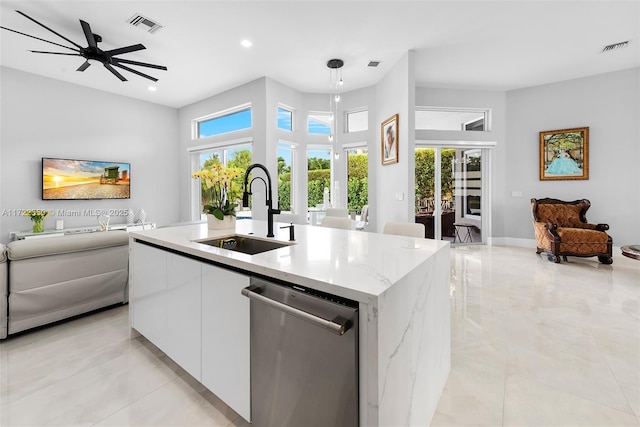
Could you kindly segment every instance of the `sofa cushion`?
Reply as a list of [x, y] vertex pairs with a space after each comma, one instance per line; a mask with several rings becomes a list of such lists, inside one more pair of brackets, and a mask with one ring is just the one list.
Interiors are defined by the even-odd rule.
[[2, 244], [0, 244], [0, 263], [3, 263], [7, 261], [7, 254], [6, 247]]
[[124, 245], [128, 245], [129, 235], [126, 231], [117, 230], [114, 231], [87, 233], [43, 239], [28, 239], [11, 242], [7, 245], [8, 257], [11, 260], [16, 260], [32, 258], [53, 255], [64, 254], [89, 250]]

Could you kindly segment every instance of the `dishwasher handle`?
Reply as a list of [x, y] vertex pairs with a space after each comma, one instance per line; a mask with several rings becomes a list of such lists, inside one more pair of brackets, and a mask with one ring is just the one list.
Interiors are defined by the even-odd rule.
[[242, 295], [259, 302], [261, 302], [279, 310], [297, 317], [310, 322], [314, 324], [338, 335], [342, 335], [348, 331], [352, 326], [352, 322], [339, 316], [330, 321], [323, 318], [272, 299], [264, 296], [258, 292], [256, 292], [257, 287], [250, 286], [241, 290]]

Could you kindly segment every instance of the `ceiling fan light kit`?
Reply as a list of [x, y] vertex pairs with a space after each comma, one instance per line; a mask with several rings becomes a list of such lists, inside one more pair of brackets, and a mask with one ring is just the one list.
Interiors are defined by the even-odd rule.
[[20, 11], [16, 10], [16, 12], [73, 45], [74, 47], [67, 46], [37, 37], [8, 28], [0, 26], [0, 28], [6, 30], [71, 50], [76, 53], [42, 51], [38, 50], [30, 50], [30, 52], [36, 53], [58, 55], [79, 56], [85, 59], [85, 62], [78, 67], [76, 71], [84, 72], [91, 64], [91, 61], [97, 61], [103, 64], [104, 67], [123, 82], [128, 80], [113, 67], [116, 67], [145, 78], [156, 82], [158, 79], [130, 67], [128, 65], [138, 66], [167, 71], [167, 67], [159, 65], [125, 59], [115, 56], [147, 49], [143, 44], [136, 44], [115, 49], [104, 51], [98, 47], [98, 43], [102, 42], [102, 38], [100, 35], [93, 33], [89, 24], [83, 20], [79, 20], [88, 45], [87, 47], [83, 47], [24, 13]]

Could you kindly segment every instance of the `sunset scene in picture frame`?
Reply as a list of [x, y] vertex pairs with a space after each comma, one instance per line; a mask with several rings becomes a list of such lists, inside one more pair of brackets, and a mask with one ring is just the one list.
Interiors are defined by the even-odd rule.
[[42, 200], [83, 200], [106, 199], [130, 199], [130, 163], [125, 163], [81, 160], [48, 158], [42, 158]]

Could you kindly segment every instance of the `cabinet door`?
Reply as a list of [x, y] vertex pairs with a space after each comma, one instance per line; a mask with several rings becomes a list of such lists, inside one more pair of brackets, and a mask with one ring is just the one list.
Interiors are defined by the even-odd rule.
[[249, 299], [241, 295], [241, 290], [249, 285], [249, 276], [205, 264], [202, 273], [202, 383], [246, 420], [250, 422], [250, 322]]
[[132, 250], [130, 292], [130, 320], [133, 327], [161, 350], [166, 351], [166, 278], [167, 252], [139, 243], [133, 243]]
[[166, 354], [183, 368], [197, 380], [201, 380], [201, 269], [202, 263], [186, 257], [170, 253], [169, 252], [167, 262], [167, 344]]

